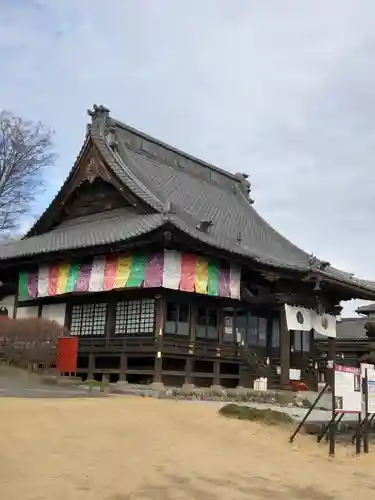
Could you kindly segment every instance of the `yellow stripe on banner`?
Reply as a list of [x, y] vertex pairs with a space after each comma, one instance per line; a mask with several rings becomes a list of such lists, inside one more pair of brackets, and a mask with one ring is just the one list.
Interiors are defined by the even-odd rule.
[[207, 294], [208, 274], [208, 261], [206, 258], [198, 256], [196, 260], [196, 270], [195, 289], [196, 293]]
[[126, 286], [129, 277], [132, 259], [131, 255], [125, 257], [119, 257], [117, 263], [115, 283], [114, 288], [122, 288]]
[[68, 278], [69, 270], [69, 265], [68, 263], [64, 263], [59, 266], [58, 280], [57, 287], [57, 295], [62, 294], [66, 292]]

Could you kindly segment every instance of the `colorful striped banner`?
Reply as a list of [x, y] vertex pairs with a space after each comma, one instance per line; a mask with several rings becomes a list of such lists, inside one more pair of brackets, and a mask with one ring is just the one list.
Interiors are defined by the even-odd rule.
[[241, 269], [237, 266], [219, 262], [211, 257], [198, 256], [193, 254], [179, 252], [172, 250], [165, 250], [161, 253], [147, 254], [139, 252], [125, 255], [96, 256], [89, 261], [82, 262], [58, 263], [40, 266], [38, 270], [30, 271], [21, 270], [19, 274], [19, 300], [29, 300], [34, 298], [59, 295], [76, 292], [98, 292], [126, 288], [154, 288], [161, 287], [207, 295], [240, 299]]

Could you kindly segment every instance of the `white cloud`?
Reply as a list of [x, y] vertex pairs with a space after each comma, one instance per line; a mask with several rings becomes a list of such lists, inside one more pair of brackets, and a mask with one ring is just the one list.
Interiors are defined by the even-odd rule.
[[48, 0], [4, 0], [0, 6], [0, 52], [3, 76], [0, 81], [0, 105], [27, 117], [43, 120], [57, 130], [58, 172], [50, 187], [50, 198], [70, 169], [83, 139], [87, 118], [84, 111], [95, 102], [106, 104], [118, 118], [179, 147], [229, 170], [250, 172], [256, 205], [263, 216], [279, 230], [301, 247], [362, 276], [374, 279], [372, 214], [375, 208], [375, 168], [375, 71], [373, 63], [375, 36], [373, 25], [375, 6], [373, 0], [258, 1], [194, 0], [179, 2], [172, 0], [103, 1]]

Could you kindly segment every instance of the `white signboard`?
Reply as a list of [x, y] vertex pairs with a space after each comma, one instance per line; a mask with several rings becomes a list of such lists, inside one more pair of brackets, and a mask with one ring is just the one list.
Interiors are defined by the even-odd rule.
[[375, 413], [375, 370], [373, 369], [367, 369], [367, 373], [368, 395], [368, 413], [373, 414]]
[[335, 411], [338, 413], [342, 413], [346, 412], [351, 413], [360, 413], [362, 410], [361, 370], [360, 372], [360, 368], [349, 367], [349, 366], [336, 365], [335, 370]]

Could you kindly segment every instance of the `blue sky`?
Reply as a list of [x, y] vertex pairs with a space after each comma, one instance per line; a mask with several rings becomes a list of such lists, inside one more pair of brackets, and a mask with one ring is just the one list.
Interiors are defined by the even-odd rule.
[[362, 277], [375, 279], [373, 252], [375, 233], [371, 224], [375, 206], [375, 31], [373, 27], [375, 4], [374, 0], [269, 0], [265, 1], [219, 0], [122, 0], [105, 2], [93, 0], [0, 0], [0, 58], [2, 69], [0, 83], [0, 106], [24, 117], [43, 121], [54, 129], [59, 160], [48, 179], [48, 193], [39, 200], [40, 211], [48, 204], [72, 166], [83, 140], [87, 121], [86, 109], [95, 103], [107, 105], [114, 116], [150, 134], [231, 171], [249, 172], [256, 209], [277, 229], [302, 248]]

